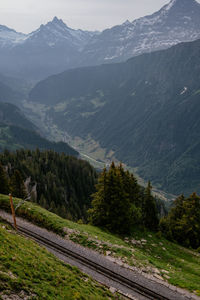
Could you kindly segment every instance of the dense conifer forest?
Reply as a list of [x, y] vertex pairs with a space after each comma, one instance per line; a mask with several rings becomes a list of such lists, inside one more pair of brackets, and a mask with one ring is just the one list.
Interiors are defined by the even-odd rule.
[[74, 220], [81, 219], [86, 220], [86, 212], [90, 206], [90, 196], [95, 190], [95, 185], [97, 178], [97, 174], [93, 167], [91, 167], [89, 163], [80, 159], [51, 151], [41, 151], [37, 149], [36, 151], [24, 150], [18, 150], [15, 152], [4, 151], [4, 153], [0, 154], [0, 162], [2, 166], [0, 169], [0, 193], [8, 194], [10, 190], [14, 196], [24, 198], [25, 194], [13, 193], [16, 183], [16, 175], [18, 179], [22, 177], [26, 187], [27, 193], [30, 194], [30, 200], [39, 204], [43, 207], [63, 217]]

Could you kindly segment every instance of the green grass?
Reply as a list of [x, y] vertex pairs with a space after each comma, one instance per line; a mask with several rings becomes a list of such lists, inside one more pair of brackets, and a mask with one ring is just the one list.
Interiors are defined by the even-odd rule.
[[196, 91], [192, 94], [195, 95], [200, 94], [200, 89]]
[[[75, 223], [60, 217], [30, 202], [26, 202], [17, 210], [17, 214], [27, 219], [40, 226], [53, 231], [86, 247], [91, 248], [101, 253], [109, 255], [122, 262], [140, 268], [149, 273], [154, 274], [155, 268], [159, 270], [161, 277], [172, 284], [186, 289], [200, 296], [200, 254], [194, 251], [182, 247], [169, 241], [155, 233], [145, 231], [143, 232], [136, 230], [131, 237], [126, 238], [114, 235], [99, 228], [89, 225]], [[5, 210], [9, 210], [9, 200], [7, 196], [0, 195], [0, 208], [4, 208]], [[15, 199], [14, 201], [15, 205], [21, 200]], [[146, 240], [146, 242], [141, 242], [142, 238]]]
[[114, 296], [105, 288], [101, 286], [84, 274], [80, 272], [77, 268], [69, 266], [57, 259], [50, 253], [30, 240], [24, 238], [15, 233], [10, 226], [0, 220], [0, 300], [2, 295], [20, 295], [22, 292], [31, 299], [103, 299], [114, 299]]

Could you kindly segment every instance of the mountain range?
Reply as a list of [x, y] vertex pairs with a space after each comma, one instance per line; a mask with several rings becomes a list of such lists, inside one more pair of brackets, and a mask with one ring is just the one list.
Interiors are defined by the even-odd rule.
[[1, 72], [5, 74], [19, 77], [38, 78], [42, 76], [46, 76], [52, 73], [60, 71], [72, 66], [78, 54], [88, 41], [95, 33], [79, 30], [73, 30], [56, 17], [45, 25], [41, 25], [39, 29], [27, 35], [15, 31], [4, 26], [0, 26], [0, 60]]
[[[99, 32], [93, 32], [71, 29], [61, 20], [56, 17], [50, 22], [29, 34], [19, 33], [5, 26], [0, 26], [0, 96], [1, 148], [36, 147], [37, 143], [45, 149], [53, 147], [54, 150], [67, 152], [68, 144], [56, 146], [44, 141], [38, 129], [18, 124], [19, 116], [23, 119], [21, 112], [13, 115], [14, 106], [6, 106], [2, 102], [22, 103], [33, 82], [25, 82], [18, 77], [37, 80], [51, 74], [66, 70], [41, 81], [30, 91], [25, 112], [33, 106], [32, 120], [35, 116], [40, 127], [44, 122], [46, 131], [53, 129], [53, 134], [59, 130], [66, 133], [66, 138], [79, 138], [85, 141], [89, 137], [98, 143], [105, 151], [113, 153], [120, 160], [130, 166], [138, 168], [139, 174], [146, 179], [151, 179], [157, 187], [171, 193], [190, 193], [200, 188], [200, 171], [199, 167], [200, 147], [198, 142], [200, 133], [199, 117], [200, 65], [199, 57], [200, 41], [200, 4], [194, 0], [172, 0], [156, 13], [131, 22], [127, 21], [121, 25]], [[5, 121], [5, 109], [10, 110], [10, 121]]]
[[138, 56], [130, 59], [124, 63], [107, 64], [99, 66], [81, 68], [70, 70], [50, 77], [38, 83], [30, 93], [29, 98], [32, 102], [45, 104], [48, 108], [46, 112], [48, 118], [62, 130], [67, 132], [70, 136], [85, 139], [89, 136], [100, 143], [101, 147], [114, 152], [116, 157], [130, 166], [137, 167], [140, 175], [147, 179], [151, 179], [155, 185], [161, 189], [176, 194], [184, 192], [189, 193], [196, 191], [200, 188], [200, 123], [199, 119], [200, 109], [200, 40], [179, 44], [168, 49]]
[[0, 26], [0, 64], [1, 72], [8, 75], [30, 78], [38, 80], [52, 74], [58, 73], [67, 69], [76, 67], [94, 65], [105, 63], [124, 61], [129, 58], [141, 54], [167, 48], [181, 42], [191, 41], [200, 38], [200, 4], [194, 0], [171, 0], [168, 4], [152, 15], [140, 18], [131, 22], [127, 21], [120, 25], [107, 29], [102, 32], [94, 32], [71, 29], [61, 20], [56, 17], [52, 21], [40, 26], [40, 28], [29, 34], [19, 33], [3, 25]]

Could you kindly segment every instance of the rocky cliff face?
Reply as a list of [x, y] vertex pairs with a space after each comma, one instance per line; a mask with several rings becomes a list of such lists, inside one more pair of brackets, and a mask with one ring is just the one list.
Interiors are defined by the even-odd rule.
[[172, 0], [171, 2], [152, 15], [140, 18], [132, 22], [127, 21], [123, 24], [104, 31], [99, 35], [95, 36], [84, 49], [83, 61], [85, 65], [97, 64], [116, 61], [116, 62], [125, 60], [129, 58], [140, 54], [154, 51], [164, 49], [181, 42], [191, 41], [200, 38], [200, 4], [193, 0]]

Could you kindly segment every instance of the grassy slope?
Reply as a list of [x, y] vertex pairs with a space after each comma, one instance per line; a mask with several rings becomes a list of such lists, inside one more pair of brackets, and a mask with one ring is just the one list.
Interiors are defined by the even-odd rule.
[[68, 266], [57, 259], [43, 248], [42, 248], [35, 243], [16, 234], [7, 224], [0, 220], [0, 297], [7, 294], [18, 295], [25, 295], [30, 297], [30, 299], [111, 299], [113, 297], [107, 289], [99, 285], [94, 281], [74, 267]]
[[[74, 241], [84, 246], [92, 248], [102, 253], [107, 254], [114, 257], [119, 260], [132, 266], [143, 268], [144, 271], [153, 274], [156, 267], [160, 271], [159, 276], [161, 276], [170, 283], [189, 290], [199, 295], [200, 295], [200, 255], [193, 251], [184, 248], [174, 243], [170, 242], [159, 236], [153, 233], [136, 231], [133, 237], [123, 239], [117, 236], [111, 234], [93, 226], [74, 223], [59, 217], [32, 203], [25, 203], [18, 209], [17, 214], [22, 216], [41, 226], [53, 231]], [[9, 202], [7, 196], [0, 195], [0, 208], [9, 209]], [[142, 244], [141, 239], [146, 239]], [[14, 205], [18, 202], [17, 198]]]

